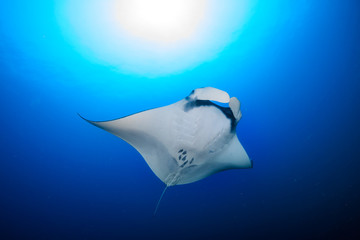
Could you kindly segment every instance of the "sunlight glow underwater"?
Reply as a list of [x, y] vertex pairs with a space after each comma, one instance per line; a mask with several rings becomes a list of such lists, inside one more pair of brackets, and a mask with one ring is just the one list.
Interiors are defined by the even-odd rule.
[[65, 35], [68, 39], [83, 56], [93, 61], [110, 67], [122, 73], [140, 75], [148, 77], [155, 77], [175, 73], [179, 73], [195, 67], [202, 63], [213, 59], [230, 43], [235, 40], [249, 16], [251, 7], [249, 0], [225, 0], [221, 1], [211, 0], [109, 0], [105, 1], [87, 0], [71, 0], [60, 2], [57, 8], [59, 22]]

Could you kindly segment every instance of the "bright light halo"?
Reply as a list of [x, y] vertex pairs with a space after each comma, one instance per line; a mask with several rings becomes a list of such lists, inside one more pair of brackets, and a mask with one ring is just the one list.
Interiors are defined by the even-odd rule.
[[66, 0], [59, 1], [58, 16], [59, 22], [65, 34], [83, 56], [97, 63], [106, 65], [124, 74], [132, 74], [150, 77], [155, 77], [182, 72], [192, 68], [204, 62], [214, 59], [225, 47], [237, 37], [250, 12], [250, 0], [139, 0]]

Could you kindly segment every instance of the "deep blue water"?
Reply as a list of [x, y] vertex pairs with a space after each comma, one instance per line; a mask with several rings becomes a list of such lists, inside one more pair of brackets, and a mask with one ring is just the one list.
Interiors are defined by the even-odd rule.
[[[55, 13], [55, 2], [15, 0], [0, 6], [0, 101], [1, 123], [0, 182], [0, 239], [207, 239], [211, 237], [215, 239], [360, 239], [360, 127], [360, 4], [357, 0], [289, 1], [261, 1], [256, 4], [243, 32], [214, 59], [184, 72], [155, 78], [120, 73], [109, 66], [90, 61], [75, 48], [64, 36]], [[224, 171], [192, 184], [171, 187], [166, 193], [156, 216], [152, 214], [164, 185], [152, 172], [140, 155], [130, 145], [106, 132], [89, 125], [77, 116], [77, 111], [91, 119], [101, 120], [112, 119], [140, 111], [173, 103], [185, 97], [193, 88], [212, 86], [222, 89], [239, 98], [243, 116], [237, 128], [239, 139], [254, 163], [254, 169]]]

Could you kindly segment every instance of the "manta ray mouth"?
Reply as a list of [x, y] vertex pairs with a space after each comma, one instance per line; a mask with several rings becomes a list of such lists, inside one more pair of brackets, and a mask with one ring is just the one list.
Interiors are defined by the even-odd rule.
[[217, 104], [211, 101], [207, 100], [191, 100], [189, 99], [187, 104], [184, 105], [184, 111], [187, 112], [195, 108], [204, 107], [214, 107], [220, 110], [226, 117], [226, 118], [230, 119], [231, 123], [231, 132], [233, 132], [236, 130], [237, 120], [234, 115], [233, 112], [230, 107], [224, 107]]

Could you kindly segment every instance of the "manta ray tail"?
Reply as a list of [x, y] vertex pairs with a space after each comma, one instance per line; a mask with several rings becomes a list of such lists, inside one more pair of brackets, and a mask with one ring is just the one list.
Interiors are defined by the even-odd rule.
[[154, 212], [154, 217], [156, 215], [158, 208], [162, 199], [164, 194], [165, 194], [166, 191], [169, 186], [170, 185], [166, 185], [166, 186], [163, 191], [159, 199]]

